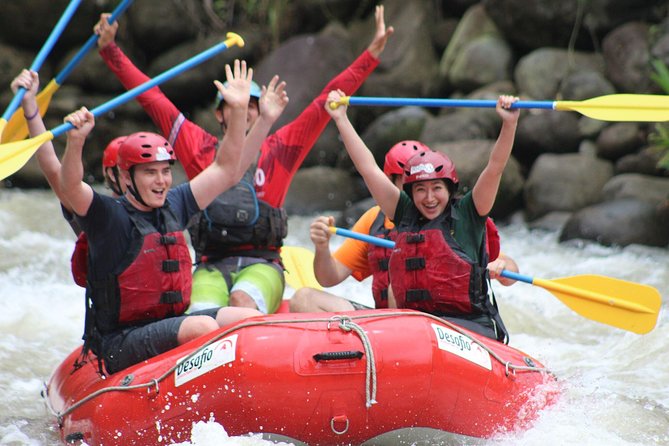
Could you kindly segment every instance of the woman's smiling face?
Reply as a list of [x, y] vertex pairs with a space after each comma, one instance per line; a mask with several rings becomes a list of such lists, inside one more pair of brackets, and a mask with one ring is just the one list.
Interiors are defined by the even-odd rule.
[[450, 194], [444, 180], [440, 179], [421, 181], [412, 184], [411, 188], [413, 201], [420, 213], [428, 220], [432, 220], [442, 214], [450, 201]]

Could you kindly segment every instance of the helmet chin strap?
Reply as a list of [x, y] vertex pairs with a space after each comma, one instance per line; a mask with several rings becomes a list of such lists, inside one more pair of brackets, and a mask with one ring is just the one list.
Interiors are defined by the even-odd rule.
[[132, 186], [127, 186], [127, 189], [138, 202], [143, 205], [147, 207], [150, 207], [142, 198], [140, 194], [137, 191], [138, 189], [136, 185], [134, 174], [134, 167], [133, 165], [129, 171], [129, 172], [132, 184]]
[[110, 188], [114, 194], [118, 195], [119, 197], [123, 195], [120, 178], [119, 176], [118, 167], [113, 167], [112, 170], [113, 175], [115, 182], [110, 182]]

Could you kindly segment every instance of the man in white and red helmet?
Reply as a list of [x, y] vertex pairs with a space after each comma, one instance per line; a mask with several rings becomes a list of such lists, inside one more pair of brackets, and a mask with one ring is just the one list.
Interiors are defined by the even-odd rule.
[[192, 282], [191, 259], [183, 232], [190, 218], [208, 205], [219, 194], [239, 181], [250, 160], [242, 164], [248, 102], [252, 70], [247, 70], [245, 62], [235, 61], [234, 68], [226, 66], [228, 81], [226, 100], [231, 110], [230, 124], [214, 162], [189, 182], [172, 188], [171, 166], [175, 159], [174, 149], [162, 136], [153, 133], [141, 132], [130, 135], [121, 143], [118, 152], [119, 177], [126, 191], [123, 197], [116, 199], [99, 194], [83, 181], [82, 150], [86, 138], [94, 126], [94, 117], [85, 107], [69, 115], [64, 119], [74, 127], [69, 133], [60, 176], [60, 190], [89, 239], [89, 268], [86, 294], [87, 302], [84, 354], [89, 350], [96, 354], [108, 373], [114, 373], [237, 320], [260, 314], [257, 310], [245, 308], [212, 309], [188, 315], [184, 314], [189, 305]]
[[510, 106], [518, 99], [511, 96], [499, 96], [496, 111], [502, 122], [500, 134], [492, 150], [487, 164], [471, 190], [458, 199], [454, 196], [459, 182], [455, 167], [449, 158], [441, 152], [425, 151], [416, 154], [405, 163], [403, 190], [399, 190], [375, 163], [373, 155], [356, 132], [346, 114], [346, 105], [331, 109], [330, 103], [337, 103], [345, 93], [339, 90], [330, 92], [325, 108], [332, 117], [339, 131], [347, 151], [356, 168], [364, 180], [372, 196], [385, 214], [391, 217], [396, 226], [395, 246], [389, 261], [390, 290], [388, 307], [407, 308], [426, 312], [457, 323], [462, 326], [485, 336], [502, 341], [509, 340], [494, 300], [488, 292], [487, 252], [485, 246], [486, 221], [494, 203], [504, 169], [511, 155], [519, 113]]

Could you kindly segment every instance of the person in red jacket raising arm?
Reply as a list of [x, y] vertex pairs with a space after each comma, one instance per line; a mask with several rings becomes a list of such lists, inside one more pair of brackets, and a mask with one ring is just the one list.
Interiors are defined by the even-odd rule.
[[[350, 95], [354, 93], [379, 63], [378, 59], [393, 31], [393, 27], [385, 27], [383, 6], [377, 6], [375, 14], [376, 32], [370, 45], [351, 65], [329, 82], [321, 92], [296, 119], [267, 137], [270, 127], [282, 110], [265, 108], [259, 87], [252, 87], [247, 123], [249, 130], [247, 145], [262, 144], [257, 164], [248, 171], [242, 181], [227, 193], [217, 198], [214, 203], [201, 214], [190, 230], [198, 265], [194, 275], [192, 310], [223, 305], [257, 308], [265, 314], [277, 311], [283, 297], [284, 279], [279, 250], [287, 233], [287, 216], [282, 207], [292, 178], [331, 118], [323, 108], [329, 90], [340, 89]], [[214, 160], [217, 138], [186, 118], [157, 87], [137, 97], [138, 101], [172, 145], [189, 178], [193, 178]], [[148, 79], [128, 59], [114, 41], [117, 23], [107, 24], [108, 15], [104, 15], [94, 29], [100, 36], [98, 43], [102, 58], [128, 90]], [[214, 112], [224, 135], [228, 126], [226, 101], [217, 97]], [[271, 91], [278, 83], [276, 76], [268, 87]]]

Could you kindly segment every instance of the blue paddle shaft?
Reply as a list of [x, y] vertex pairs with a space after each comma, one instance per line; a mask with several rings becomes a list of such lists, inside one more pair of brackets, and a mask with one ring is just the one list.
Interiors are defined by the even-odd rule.
[[[39, 71], [39, 70], [69, 21], [71, 19], [82, 0], [72, 0], [62, 15], [34, 60], [29, 69], [33, 71]], [[26, 88], [20, 87], [17, 91], [15, 95], [2, 116], [6, 123], [18, 108], [26, 92]]]
[[394, 248], [395, 244], [394, 241], [357, 232], [342, 228], [336, 227], [334, 230], [337, 235], [345, 236], [346, 237], [355, 239], [369, 243], [385, 248], [390, 249]]
[[[403, 98], [381, 97], [357, 97], [353, 96], [349, 98], [349, 105], [382, 106], [411, 106], [432, 107], [436, 108], [441, 107], [485, 108], [496, 108], [497, 100], [452, 99], [426, 98]], [[510, 108], [515, 109], [555, 109], [555, 101], [517, 101]]]
[[[384, 248], [391, 249], [396, 245], [394, 241], [353, 231], [347, 229], [336, 227], [333, 231], [338, 235], [339, 235], [355, 239], [376, 245]], [[507, 278], [532, 284], [534, 279], [531, 277], [506, 270], [502, 270], [500, 275]]]
[[[100, 36], [94, 33], [86, 42], [79, 51], [65, 67], [61, 71], [55, 78], [55, 82], [59, 85], [61, 85], [73, 70], [90, 51], [96, 44]], [[132, 4], [134, 0], [124, 0], [115, 8], [107, 22], [111, 24]]]
[[499, 274], [503, 277], [509, 278], [510, 279], [519, 281], [524, 282], [529, 284], [533, 284], [534, 279], [532, 277], [525, 275], [506, 270], [501, 270], [503, 271]]
[[[218, 53], [228, 48], [225, 41], [212, 47], [153, 78], [115, 98], [91, 110], [91, 113], [96, 117], [109, 111], [120, 105], [125, 103], [146, 91], [176, 76], [201, 63], [211, 58]], [[74, 128], [71, 123], [67, 122], [51, 130], [54, 138]]]

